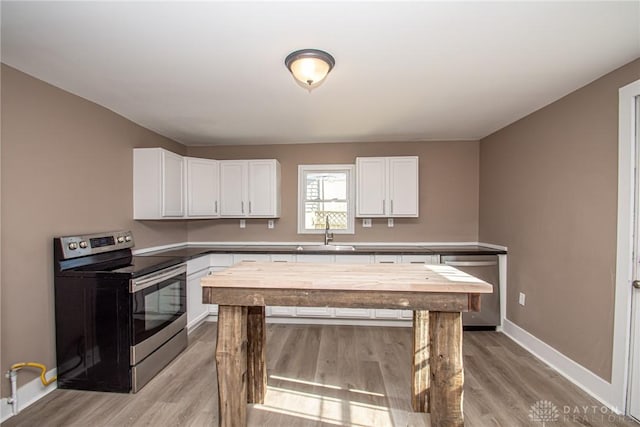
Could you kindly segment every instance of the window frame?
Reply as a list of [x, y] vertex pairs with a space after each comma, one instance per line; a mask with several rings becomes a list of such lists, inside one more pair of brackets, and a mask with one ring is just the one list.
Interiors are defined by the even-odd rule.
[[347, 229], [343, 230], [333, 229], [329, 231], [335, 234], [355, 234], [355, 164], [315, 164], [311, 165], [298, 165], [298, 173], [297, 234], [324, 234], [325, 230], [321, 229], [305, 229], [305, 178], [305, 173], [310, 172], [346, 172], [347, 176], [347, 195], [346, 199], [347, 207]]

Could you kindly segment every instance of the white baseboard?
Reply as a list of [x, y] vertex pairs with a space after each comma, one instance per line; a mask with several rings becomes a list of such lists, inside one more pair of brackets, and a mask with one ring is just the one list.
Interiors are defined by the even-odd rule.
[[209, 321], [208, 318], [210, 314], [207, 310], [200, 315], [191, 321], [187, 323], [187, 332], [190, 333], [198, 327], [199, 325], [205, 321]]
[[[48, 386], [44, 387], [39, 377], [38, 377], [18, 388], [17, 392], [18, 396], [18, 411], [21, 411], [57, 388], [57, 382], [54, 382]], [[12, 409], [12, 405], [8, 403], [8, 398], [2, 398], [0, 402], [0, 423], [5, 421], [13, 416]], [[55, 368], [46, 373], [46, 378], [51, 378], [57, 375], [57, 369]]]
[[601, 378], [581, 365], [566, 356], [507, 319], [503, 319], [503, 323], [502, 332], [518, 344], [555, 370], [571, 382], [599, 401], [613, 411], [618, 414], [622, 413], [621, 407], [611, 400], [612, 392], [613, 388], [612, 384]]

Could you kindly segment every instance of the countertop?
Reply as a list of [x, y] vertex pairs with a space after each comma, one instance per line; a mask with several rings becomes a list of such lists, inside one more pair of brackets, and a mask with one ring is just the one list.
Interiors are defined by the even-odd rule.
[[[141, 256], [157, 256], [181, 258], [184, 262], [204, 255], [220, 253], [231, 253], [280, 254], [329, 254], [352, 255], [489, 255], [506, 254], [506, 251], [478, 245], [434, 246], [404, 245], [395, 245], [391, 243], [382, 245], [353, 244], [355, 250], [332, 250], [324, 248], [321, 244], [316, 248], [308, 244], [304, 244], [305, 250], [298, 250], [299, 245], [286, 244], [242, 245], [188, 245], [162, 250], [137, 254]], [[346, 242], [342, 245], [353, 245]], [[342, 243], [334, 242], [336, 246]]]

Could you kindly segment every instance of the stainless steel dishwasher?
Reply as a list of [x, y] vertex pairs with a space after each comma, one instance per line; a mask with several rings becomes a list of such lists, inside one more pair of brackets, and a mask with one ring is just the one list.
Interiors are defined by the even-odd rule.
[[481, 310], [478, 312], [467, 312], [463, 313], [463, 326], [478, 327], [494, 327], [500, 325], [500, 297], [499, 276], [498, 255], [446, 255], [441, 257], [441, 263], [452, 266], [471, 275], [481, 279], [493, 285], [493, 294], [481, 294]]

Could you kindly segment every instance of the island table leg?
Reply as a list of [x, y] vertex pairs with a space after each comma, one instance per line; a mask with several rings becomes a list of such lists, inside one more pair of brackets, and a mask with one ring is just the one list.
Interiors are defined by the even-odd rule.
[[248, 308], [247, 332], [248, 346], [247, 367], [248, 379], [247, 377], [248, 387], [248, 403], [264, 403], [267, 381], [266, 358], [266, 341], [265, 318], [265, 306], [252, 306]]
[[219, 426], [223, 427], [242, 426], [247, 426], [247, 311], [247, 307], [219, 305], [218, 328], [216, 350], [215, 354], [218, 383], [218, 398]]
[[431, 323], [431, 364], [431, 374], [432, 378], [430, 396], [431, 426], [436, 427], [464, 427], [463, 404], [463, 385], [464, 381], [462, 347], [462, 321], [460, 312], [432, 312], [430, 317]]
[[413, 346], [412, 381], [412, 403], [413, 411], [418, 412], [429, 412], [430, 374], [430, 366], [429, 355], [430, 351], [429, 316], [429, 311], [421, 311], [417, 310], [413, 312]]

